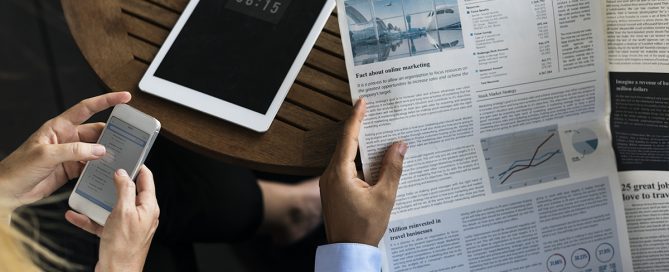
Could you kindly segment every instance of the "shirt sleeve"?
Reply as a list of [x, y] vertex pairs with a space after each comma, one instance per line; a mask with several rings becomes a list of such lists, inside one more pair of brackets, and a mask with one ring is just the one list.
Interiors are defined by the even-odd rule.
[[380, 250], [376, 247], [362, 244], [348, 243], [338, 243], [319, 246], [316, 253], [315, 272], [374, 272], [379, 272], [381, 269], [381, 261]]

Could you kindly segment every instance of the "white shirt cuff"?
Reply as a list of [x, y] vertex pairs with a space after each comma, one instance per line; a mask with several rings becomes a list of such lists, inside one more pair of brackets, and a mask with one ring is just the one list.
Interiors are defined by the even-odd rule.
[[379, 272], [381, 269], [381, 254], [379, 248], [363, 244], [347, 243], [338, 243], [319, 246], [316, 253], [315, 272], [347, 272], [351, 271], [362, 272]]

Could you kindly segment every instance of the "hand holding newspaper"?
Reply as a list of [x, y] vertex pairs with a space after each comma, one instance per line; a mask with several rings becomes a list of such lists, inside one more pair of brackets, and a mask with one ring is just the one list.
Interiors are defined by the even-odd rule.
[[[658, 0], [634, 4], [628, 1], [562, 0], [338, 0], [339, 20], [353, 101], [364, 96], [369, 107], [360, 135], [360, 152], [366, 179], [377, 179], [382, 152], [393, 142], [403, 138], [411, 146], [404, 163], [404, 170], [388, 229], [381, 243], [384, 271], [632, 271], [632, 260], [621, 187], [609, 124], [611, 109], [608, 89], [611, 70], [657, 72], [666, 68], [660, 60], [652, 67], [645, 65], [653, 57], [628, 54], [635, 45], [625, 39], [627, 27], [621, 25], [626, 13], [624, 6], [656, 10], [668, 18], [669, 9]], [[622, 99], [618, 107], [627, 111], [620, 122], [628, 122], [630, 97], [618, 95]], [[657, 90], [662, 86], [662, 76], [644, 74]], [[633, 136], [627, 131], [620, 140], [631, 145]], [[619, 64], [608, 64], [606, 55], [615, 55]], [[639, 85], [639, 80], [631, 79], [618, 84]], [[665, 37], [663, 50], [655, 53], [668, 57]], [[660, 268], [662, 264], [650, 264], [647, 269]], [[640, 155], [628, 150], [627, 158]], [[635, 263], [644, 257], [635, 253]]]

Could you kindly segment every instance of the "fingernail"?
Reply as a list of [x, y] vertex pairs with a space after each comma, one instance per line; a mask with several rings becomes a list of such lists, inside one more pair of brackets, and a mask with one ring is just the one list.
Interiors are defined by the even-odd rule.
[[406, 142], [402, 141], [400, 142], [399, 151], [400, 155], [404, 157], [406, 153], [408, 150], [408, 144]]
[[364, 98], [359, 98], [356, 103], [354, 108], [357, 110], [360, 108], [363, 102]]
[[116, 175], [124, 177], [127, 177], [128, 176], [127, 172], [123, 169], [119, 169], [116, 171]]
[[105, 155], [106, 151], [106, 148], [102, 145], [93, 145], [92, 150], [93, 155], [96, 156], [101, 156]]

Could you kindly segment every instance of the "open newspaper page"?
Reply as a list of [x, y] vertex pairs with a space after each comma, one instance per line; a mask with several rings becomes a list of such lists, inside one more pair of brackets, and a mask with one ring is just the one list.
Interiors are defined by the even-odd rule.
[[404, 138], [410, 146], [389, 228], [381, 243], [384, 271], [632, 271], [623, 203], [608, 127], [607, 84], [605, 33], [605, 2], [594, 0], [338, 0], [338, 14], [353, 100], [364, 96], [369, 108], [359, 139], [364, 173], [367, 179], [376, 179], [384, 150], [394, 141]]
[[669, 266], [669, 235], [669, 146], [669, 0], [630, 1], [616, 0], [607, 0], [607, 16], [609, 60], [612, 111], [611, 116], [611, 127], [625, 205], [634, 271], [666, 271]]

